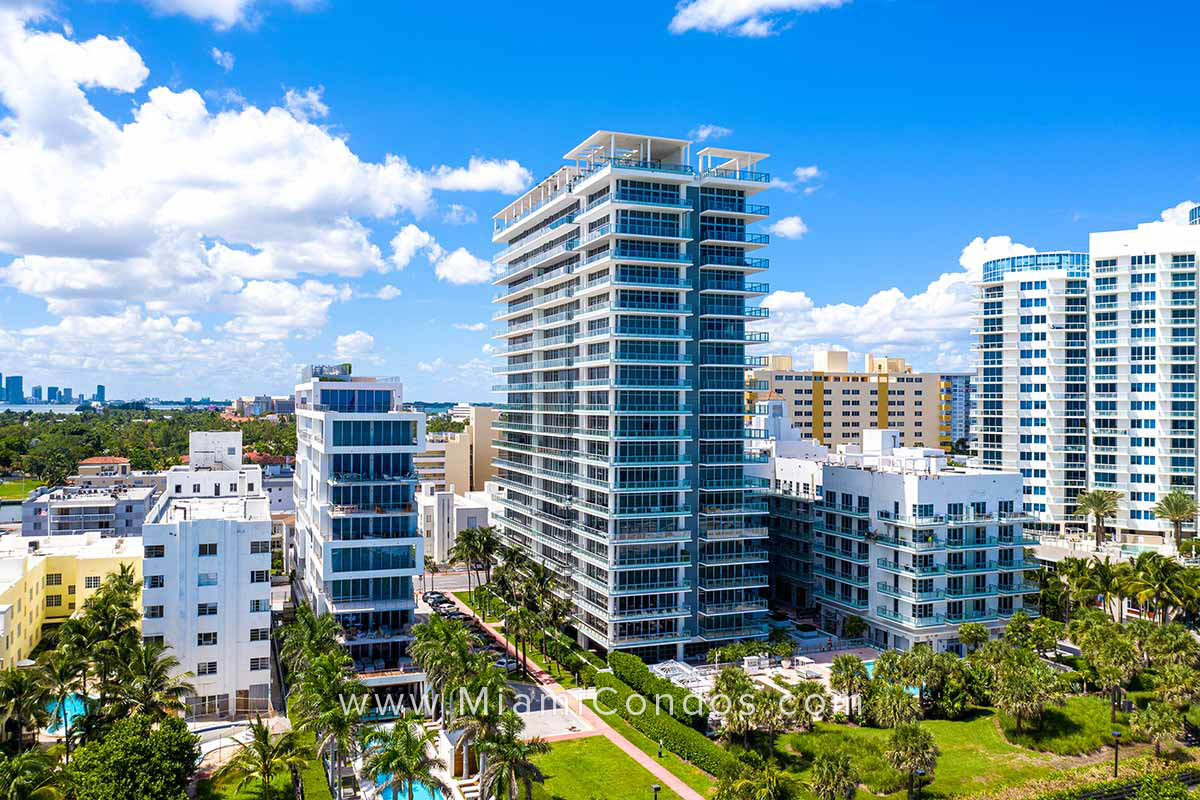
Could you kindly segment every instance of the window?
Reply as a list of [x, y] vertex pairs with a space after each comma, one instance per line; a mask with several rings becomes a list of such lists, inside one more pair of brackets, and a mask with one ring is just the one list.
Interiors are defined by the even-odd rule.
[[161, 646], [165, 645], [164, 637], [161, 635], [154, 635], [150, 636], [144, 636], [143, 641], [145, 645], [151, 645], [153, 644]]
[[207, 586], [214, 586], [218, 585], [218, 573], [198, 573], [198, 581], [197, 585], [202, 587]]
[[256, 599], [251, 601], [250, 610], [251, 613], [260, 613], [267, 612], [270, 610], [268, 601], [263, 599]]
[[248, 483], [247, 486], [247, 491], [251, 494], [254, 490], [254, 484], [252, 483]]
[[250, 671], [260, 671], [269, 669], [270, 663], [269, 657], [258, 657], [250, 659]]
[[163, 618], [164, 605], [152, 605], [144, 607], [144, 617], [148, 619], [159, 619]]
[[197, 607], [197, 616], [212, 616], [218, 613], [218, 603], [208, 602], [210, 603], [200, 603]]
[[62, 582], [62, 575], [59, 573], [48, 573], [45, 577], [45, 586], [59, 586]]
[[193, 490], [192, 488], [193, 493], [199, 494], [201, 491], [201, 485], [197, 483], [193, 485]]
[[196, 672], [197, 676], [208, 676], [217, 674], [217, 662], [213, 661], [209, 662], [201, 662], [197, 664]]
[[250, 583], [260, 583], [269, 581], [269, 570], [253, 570], [250, 574]]
[[216, 556], [218, 551], [218, 547], [217, 543], [200, 543], [198, 553], [199, 557], [207, 557]]
[[180, 484], [175, 484], [174, 487], [174, 493], [178, 495], [182, 493], [182, 485]]
[[144, 558], [148, 559], [157, 558], [161, 558], [165, 556], [165, 545], [144, 545]]
[[163, 575], [148, 575], [144, 577], [144, 589], [157, 589], [164, 588], [165, 583]]
[[262, 554], [269, 553], [271, 548], [271, 542], [268, 540], [258, 540], [250, 542], [250, 554]]
[[269, 628], [255, 628], [250, 630], [250, 642], [269, 641]]
[[62, 595], [55, 594], [53, 595], [46, 595], [46, 607], [62, 607]]
[[229, 486], [229, 491], [233, 493], [236, 493], [237, 489], [237, 484], [235, 483], [230, 483]]
[[197, 646], [215, 646], [218, 640], [218, 636], [217, 632], [201, 632], [197, 634]]
[[85, 589], [94, 589], [99, 588], [101, 581], [100, 576], [85, 576], [84, 583]]

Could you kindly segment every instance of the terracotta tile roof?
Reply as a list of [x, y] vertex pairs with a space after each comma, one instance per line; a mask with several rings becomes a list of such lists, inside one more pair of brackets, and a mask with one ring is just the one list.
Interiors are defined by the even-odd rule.
[[109, 456], [96, 456], [85, 459], [78, 463], [86, 465], [115, 464], [126, 464], [130, 463], [128, 458]]

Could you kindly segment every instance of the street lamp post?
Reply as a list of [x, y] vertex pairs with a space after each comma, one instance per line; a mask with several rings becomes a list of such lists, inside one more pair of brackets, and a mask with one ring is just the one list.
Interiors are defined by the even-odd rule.
[[1119, 755], [1119, 751], [1121, 732], [1119, 731], [1113, 731], [1112, 734], [1114, 741], [1114, 751], [1113, 774], [1114, 779], [1118, 776]]
[[658, 795], [661, 790], [661, 786], [658, 784], [652, 784], [651, 788], [654, 796], [654, 800], [658, 800]]
[[925, 772], [923, 769], [916, 769], [916, 775], [915, 800], [920, 800], [920, 795], [922, 783]]

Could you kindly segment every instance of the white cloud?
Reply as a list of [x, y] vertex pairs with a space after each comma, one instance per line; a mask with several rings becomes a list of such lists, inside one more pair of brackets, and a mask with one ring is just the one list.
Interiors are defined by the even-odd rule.
[[420, 251], [426, 251], [432, 261], [441, 256], [443, 252], [433, 235], [413, 224], [408, 224], [393, 237], [390, 243], [393, 252], [390, 258], [393, 264], [399, 269], [404, 269]]
[[1197, 206], [1197, 203], [1192, 201], [1184, 201], [1171, 208], [1166, 209], [1161, 212], [1161, 220], [1167, 223], [1179, 225], [1189, 225], [1189, 216], [1192, 209]]
[[474, 209], [458, 204], [451, 204], [443, 216], [443, 222], [454, 225], [466, 225], [476, 223], [478, 218]]
[[375, 297], [381, 300], [391, 300], [401, 296], [402, 290], [394, 285], [388, 284], [380, 288], [375, 295]]
[[796, 167], [792, 172], [792, 179], [787, 179], [776, 177], [772, 178], [771, 183], [772, 188], [776, 188], [791, 192], [797, 191], [803, 187], [805, 194], [812, 194], [819, 186], [810, 186], [804, 187], [804, 185], [824, 176], [817, 165]]
[[467, 331], [477, 332], [486, 330], [487, 324], [483, 322], [478, 322], [476, 323], [455, 323], [451, 326], [457, 329]]
[[702, 142], [711, 139], [717, 139], [725, 137], [733, 133], [732, 129], [713, 124], [701, 124], [689, 131], [688, 136], [698, 142]]
[[296, 119], [305, 122], [326, 117], [329, 112], [329, 108], [323, 101], [324, 86], [309, 87], [302, 91], [298, 91], [290, 88], [285, 91], [284, 106]]
[[[259, 21], [261, 14], [255, 7], [261, 4], [256, 0], [145, 0], [146, 4], [158, 13], [182, 15], [199, 21], [211, 23], [217, 30], [224, 30], [237, 25], [253, 26]], [[291, 0], [290, 5], [296, 9], [303, 10], [316, 5], [312, 0]]]
[[[254, 107], [237, 96], [236, 107], [211, 109], [197, 90], [146, 85], [149, 73], [140, 55], [126, 40], [101, 36], [75, 41], [71, 34], [34, 25], [35, 13], [0, 0], [0, 265], [0, 283], [44, 302], [52, 319], [33, 334], [8, 332], [18, 354], [26, 336], [36, 336], [30, 347], [61, 348], [54, 362], [95, 363], [91, 353], [66, 336], [96, 320], [102, 329], [126, 320], [137, 331], [157, 330], [163, 319], [189, 321], [172, 332], [172, 350], [146, 345], [147, 351], [171, 364], [171, 373], [199, 381], [216, 361], [198, 353], [249, 353], [250, 344], [191, 347], [176, 340], [203, 341], [206, 329], [251, 342], [284, 365], [296, 363], [279, 342], [321, 334], [331, 306], [357, 294], [342, 281], [397, 268], [398, 247], [387, 258], [375, 241], [397, 234], [397, 220], [431, 214], [440, 185], [457, 190], [506, 190], [529, 174], [513, 160], [472, 158], [465, 167], [437, 166], [425, 171], [390, 153], [378, 161], [361, 160], [344, 139], [302, 119], [327, 114], [318, 88], [292, 93], [292, 109]], [[470, 280], [476, 260], [463, 249], [450, 253], [431, 238], [418, 248], [452, 280]], [[90, 93], [98, 89], [128, 96], [129, 105], [110, 103], [120, 116], [109, 116], [91, 103]], [[241, 19], [232, 11], [220, 19]], [[217, 370], [222, 382], [232, 373]]]
[[351, 333], [337, 336], [335, 343], [335, 353], [338, 358], [348, 360], [369, 358], [373, 355], [375, 340], [373, 336], [363, 330], [357, 330]]
[[211, 48], [211, 56], [216, 64], [222, 68], [225, 72], [229, 72], [233, 69], [235, 62], [235, 58], [231, 51], [223, 51], [216, 47]]
[[676, 7], [676, 12], [669, 25], [669, 31], [678, 34], [693, 30], [757, 38], [771, 35], [780, 29], [781, 16], [787, 12], [810, 12], [825, 8], [837, 8], [848, 0], [681, 0]]
[[480, 350], [486, 355], [492, 355], [496, 354], [500, 352], [500, 348], [496, 346], [489, 343], [485, 343]]
[[477, 257], [472, 254], [464, 248], [460, 247], [439, 259], [435, 264], [435, 273], [438, 278], [458, 285], [473, 284], [490, 282], [499, 272], [491, 262]]
[[800, 239], [809, 231], [808, 227], [801, 217], [797, 216], [788, 216], [780, 219], [766, 229], [771, 233], [785, 239]]
[[532, 173], [514, 160], [500, 160], [484, 159], [472, 156], [469, 160], [467, 168], [442, 166], [434, 170], [432, 184], [437, 189], [457, 191], [493, 191], [509, 194], [517, 194], [526, 188], [532, 181]]
[[970, 366], [969, 333], [974, 305], [975, 283], [982, 278], [982, 263], [991, 259], [1034, 252], [1032, 248], [1014, 242], [1008, 236], [995, 236], [988, 239], [976, 238], [963, 249], [959, 261], [961, 270], [942, 274], [921, 291], [909, 296], [896, 287], [875, 292], [863, 304], [841, 303], [818, 305], [803, 291], [776, 290], [762, 304], [772, 310], [766, 327], [771, 336], [772, 347], [781, 352], [791, 352], [806, 364], [813, 350], [846, 349], [857, 355], [870, 352], [903, 356], [925, 369], [964, 369]]
[[422, 372], [430, 373], [441, 370], [446, 366], [445, 362], [441, 357], [437, 357], [430, 362], [420, 361], [417, 364], [417, 369]]

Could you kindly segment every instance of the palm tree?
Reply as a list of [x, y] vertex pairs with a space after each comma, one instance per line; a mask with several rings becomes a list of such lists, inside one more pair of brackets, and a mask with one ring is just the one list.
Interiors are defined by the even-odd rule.
[[1133, 572], [1129, 584], [1129, 589], [1139, 602], [1152, 607], [1160, 625], [1166, 625], [1171, 607], [1180, 607], [1185, 603], [1186, 585], [1182, 579], [1183, 567], [1175, 559], [1166, 557], [1152, 551], [1139, 554], [1133, 565]]
[[186, 711], [185, 698], [195, 694], [195, 689], [189, 680], [194, 674], [190, 672], [179, 672], [180, 662], [167, 652], [168, 647], [155, 641], [136, 644], [128, 653], [117, 688], [117, 703], [131, 713], [143, 713], [161, 717], [169, 713]]
[[905, 723], [895, 728], [884, 751], [885, 758], [892, 767], [908, 775], [908, 798], [912, 800], [915, 776], [919, 770], [927, 776], [932, 776], [939, 755], [939, 751], [930, 732], [915, 723]]
[[1180, 489], [1175, 489], [1160, 498], [1153, 509], [1155, 516], [1169, 521], [1172, 525], [1176, 549], [1178, 553], [1183, 539], [1183, 523], [1194, 522], [1197, 515], [1197, 504], [1194, 497]]
[[431, 792], [435, 789], [447, 795], [450, 789], [435, 773], [447, 769], [445, 761], [433, 754], [433, 746], [436, 736], [435, 732], [424, 728], [418, 716], [409, 714], [396, 721], [390, 732], [380, 728], [368, 728], [362, 738], [362, 749], [366, 755], [363, 769], [366, 776], [377, 782], [386, 777], [386, 786], [392, 789], [392, 797], [399, 798], [402, 787], [407, 787], [407, 800], [414, 800], [414, 786], [421, 785]]
[[[567, 598], [554, 595], [549, 599], [544, 612], [544, 620], [547, 627], [554, 632], [561, 632], [572, 619], [574, 611], [574, 604]], [[554, 659], [557, 666], [561, 668], [561, 656], [562, 648], [555, 648]]]
[[839, 752], [819, 754], [813, 761], [809, 784], [809, 790], [821, 800], [851, 800], [856, 793], [859, 777], [847, 754]]
[[314, 658], [301, 676], [299, 684], [293, 688], [288, 705], [290, 715], [299, 727], [312, 732], [315, 737], [317, 756], [330, 750], [328, 780], [331, 787], [335, 786], [335, 774], [339, 765], [346, 761], [357, 740], [362, 722], [361, 705], [356, 701], [368, 693], [367, 687], [350, 670], [351, 658], [341, 650]]
[[877, 725], [887, 728], [895, 728], [901, 725], [913, 722], [919, 714], [918, 699], [908, 692], [907, 687], [898, 683], [884, 683], [875, 688], [870, 701], [870, 713]]
[[435, 579], [439, 571], [438, 566], [431, 556], [426, 555], [425, 558], [425, 570], [430, 574], [430, 591], [436, 590]]
[[974, 622], [967, 622], [959, 625], [957, 632], [957, 638], [962, 645], [968, 648], [969, 652], [973, 652], [981, 645], [987, 642], [990, 638], [990, 633], [982, 624]]
[[16, 726], [18, 749], [23, 748], [25, 729], [42, 729], [48, 724], [50, 716], [47, 707], [49, 694], [39, 673], [33, 670], [12, 667], [0, 672], [0, 730], [11, 724]]
[[517, 785], [525, 786], [525, 800], [532, 800], [532, 786], [533, 782], [544, 783], [545, 776], [533, 762], [534, 757], [548, 753], [551, 747], [540, 737], [536, 736], [523, 740], [520, 736], [525, 724], [513, 710], [504, 713], [497, 729], [492, 736], [480, 742], [479, 749], [488, 762], [480, 777], [481, 797], [485, 800], [517, 800]]
[[831, 665], [830, 678], [830, 686], [834, 691], [846, 696], [848, 715], [854, 721], [855, 713], [852, 695], [860, 695], [861, 705], [861, 695], [866, 689], [871, 679], [862, 659], [852, 654], [844, 654], [835, 657]]
[[1098, 550], [1105, 542], [1105, 531], [1104, 522], [1106, 518], [1115, 516], [1118, 510], [1118, 502], [1123, 497], [1123, 493], [1110, 490], [1096, 489], [1089, 492], [1080, 493], [1076, 498], [1078, 514], [1092, 515], [1095, 535], [1095, 545]]
[[249, 727], [251, 738], [241, 745], [230, 761], [217, 770], [214, 779], [239, 778], [236, 790], [239, 794], [247, 786], [257, 781], [262, 788], [264, 800], [272, 800], [271, 778], [281, 770], [300, 769], [307, 765], [315, 756], [310, 747], [303, 742], [298, 732], [293, 730], [273, 735], [259, 717]]
[[1154, 744], [1156, 758], [1162, 758], [1161, 748], [1163, 743], [1169, 743], [1176, 738], [1182, 729], [1183, 719], [1179, 710], [1165, 703], [1151, 701], [1145, 708], [1134, 713], [1130, 720], [1130, 726], [1133, 732]]
[[71, 720], [68, 716], [68, 703], [80, 690], [81, 657], [72, 650], [64, 648], [51, 650], [44, 653], [40, 661], [41, 680], [55, 704], [66, 746], [66, 762], [70, 761], [72, 739]]
[[320, 654], [339, 648], [340, 625], [332, 614], [315, 615], [307, 604], [302, 604], [297, 608], [296, 619], [281, 630], [280, 657], [289, 674], [303, 671], [310, 659]]
[[1097, 555], [1090, 560], [1090, 568], [1081, 588], [1092, 596], [1099, 596], [1102, 607], [1106, 613], [1112, 613], [1111, 607], [1113, 600], [1120, 596], [1124, 579], [1118, 563], [1112, 561], [1107, 555], [1102, 561]]
[[434, 615], [428, 622], [414, 627], [414, 641], [409, 648], [414, 660], [426, 674], [431, 688], [443, 698], [448, 697], [465, 682], [477, 662], [472, 657], [471, 651], [480, 641], [463, 623]]
[[1059, 562], [1057, 571], [1060, 579], [1064, 585], [1064, 622], [1069, 628], [1071, 620], [1071, 610], [1073, 602], [1079, 597], [1081, 588], [1088, 579], [1089, 571], [1088, 562], [1084, 559], [1072, 557], [1066, 557]]
[[748, 770], [733, 781], [728, 796], [740, 800], [784, 800], [792, 796], [792, 780], [779, 766], [776, 760], [772, 757], [759, 768]]
[[477, 528], [477, 546], [478, 554], [485, 568], [485, 582], [490, 584], [493, 564], [502, 549], [502, 543], [496, 528], [490, 525]]
[[734, 735], [741, 735], [745, 744], [748, 740], [752, 719], [750, 709], [741, 702], [741, 697], [754, 693], [754, 685], [741, 667], [729, 666], [721, 669], [714, 680], [712, 695], [720, 699], [728, 708], [722, 710], [723, 721], [722, 736], [729, 739]]
[[10, 756], [0, 753], [0, 800], [58, 800], [66, 795], [60, 786], [60, 776], [54, 769], [54, 761], [43, 751], [37, 748]]

